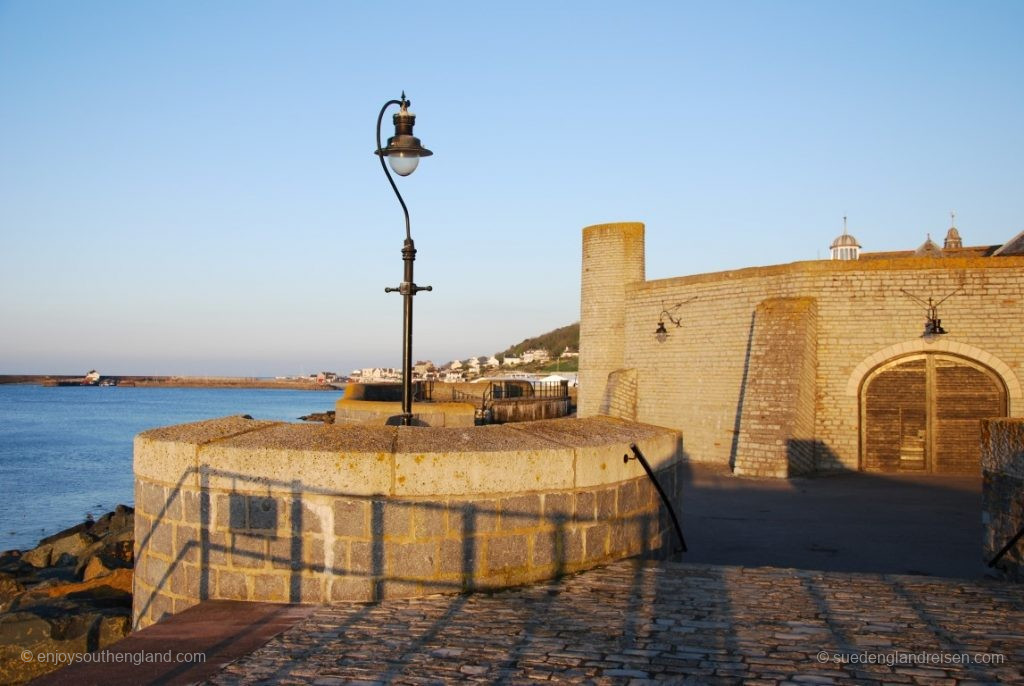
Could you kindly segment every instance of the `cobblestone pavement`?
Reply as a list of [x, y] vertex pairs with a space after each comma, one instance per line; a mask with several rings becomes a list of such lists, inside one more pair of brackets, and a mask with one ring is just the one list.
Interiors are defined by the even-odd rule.
[[226, 667], [211, 679], [213, 684], [309, 683], [326, 686], [354, 683], [428, 684], [462, 680], [506, 684], [538, 682], [621, 684], [660, 682], [704, 684], [925, 684], [1024, 683], [1024, 587], [996, 581], [971, 581], [922, 577], [626, 561], [554, 582], [505, 592], [324, 607], [247, 657]]

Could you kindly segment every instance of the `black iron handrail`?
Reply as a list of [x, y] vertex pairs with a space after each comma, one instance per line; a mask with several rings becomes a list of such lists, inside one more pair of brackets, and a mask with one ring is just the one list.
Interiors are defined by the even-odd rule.
[[636, 444], [632, 443], [630, 448], [635, 457], [630, 457], [627, 453], [623, 457], [624, 464], [633, 459], [637, 459], [643, 467], [649, 478], [655, 487], [663, 503], [666, 507], [670, 516], [680, 543], [682, 552], [687, 552], [687, 548], [680, 524], [670, 501], [659, 483], [646, 459]]
[[988, 564], [989, 567], [994, 567], [1015, 545], [1024, 535], [1024, 525], [991, 560]]

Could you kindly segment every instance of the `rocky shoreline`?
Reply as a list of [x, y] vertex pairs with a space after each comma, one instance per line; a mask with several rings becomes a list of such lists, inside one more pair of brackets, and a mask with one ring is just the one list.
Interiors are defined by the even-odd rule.
[[0, 683], [19, 684], [59, 668], [59, 663], [33, 658], [40, 653], [84, 653], [104, 648], [126, 636], [131, 631], [132, 583], [134, 563], [134, 509], [120, 504], [115, 510], [94, 521], [89, 520], [41, 540], [35, 548], [25, 551], [12, 550], [0, 553]]
[[336, 413], [333, 409], [325, 412], [315, 413], [299, 417], [299, 420], [310, 422], [321, 422], [327, 424], [331, 424], [335, 423]]

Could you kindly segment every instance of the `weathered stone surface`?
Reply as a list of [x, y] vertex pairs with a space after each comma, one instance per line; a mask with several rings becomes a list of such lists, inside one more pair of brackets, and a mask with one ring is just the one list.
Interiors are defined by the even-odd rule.
[[983, 536], [983, 556], [986, 563], [1003, 553], [995, 568], [1006, 578], [1020, 581], [1024, 580], [1024, 539], [1018, 540], [1016, 544], [1006, 548], [1024, 524], [1024, 420], [1018, 419], [988, 420], [982, 422], [982, 464], [983, 468], [982, 517], [985, 526]]
[[[669, 562], [649, 563], [625, 561], [562, 579], [502, 593], [387, 600], [415, 587], [382, 588], [385, 601], [369, 605], [346, 603], [320, 609], [249, 656], [225, 667], [209, 681], [220, 686], [274, 683], [449, 683], [471, 676], [483, 683], [543, 683], [819, 684], [935, 684], [1022, 683], [1024, 667], [1016, 658], [1024, 652], [1024, 637], [1015, 627], [1024, 626], [1024, 590], [1019, 585], [949, 579], [818, 572], [788, 569], [722, 567]], [[966, 652], [976, 659], [918, 666], [886, 663], [897, 653], [955, 658]], [[850, 659], [870, 655], [879, 660], [872, 665]]]
[[36, 660], [25, 660], [23, 651], [29, 650], [32, 654], [47, 653], [82, 653], [106, 647], [127, 635], [130, 629], [130, 598], [119, 602], [110, 600], [85, 603], [60, 598], [40, 601], [19, 610], [0, 615], [0, 683], [11, 684], [21, 683], [58, 667], [55, 663]]
[[95, 542], [95, 538], [85, 532], [88, 528], [87, 524], [82, 524], [45, 539], [35, 548], [22, 554], [22, 560], [40, 568], [58, 564], [63, 565], [77, 563], [77, 557], [85, 551]]
[[131, 569], [131, 564], [116, 556], [104, 553], [100, 553], [91, 557], [83, 570], [82, 575], [83, 581], [89, 581], [110, 574], [119, 569]]
[[46, 544], [25, 552], [22, 558], [23, 561], [38, 568], [49, 567], [52, 557], [52, 545]]
[[0, 607], [5, 603], [23, 591], [25, 587], [18, 579], [16, 574], [8, 572], [0, 572]]
[[46, 589], [46, 595], [53, 597], [87, 594], [91, 597], [116, 597], [124, 595], [130, 596], [132, 592], [132, 586], [133, 570], [124, 568], [118, 568], [103, 576], [95, 577], [82, 582], [57, 585]]

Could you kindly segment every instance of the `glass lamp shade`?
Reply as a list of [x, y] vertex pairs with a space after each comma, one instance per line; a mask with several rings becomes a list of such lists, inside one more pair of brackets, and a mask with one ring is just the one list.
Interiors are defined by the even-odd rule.
[[404, 177], [410, 175], [417, 168], [419, 160], [419, 155], [408, 155], [401, 153], [392, 152], [388, 157], [388, 161], [393, 171], [397, 174]]

